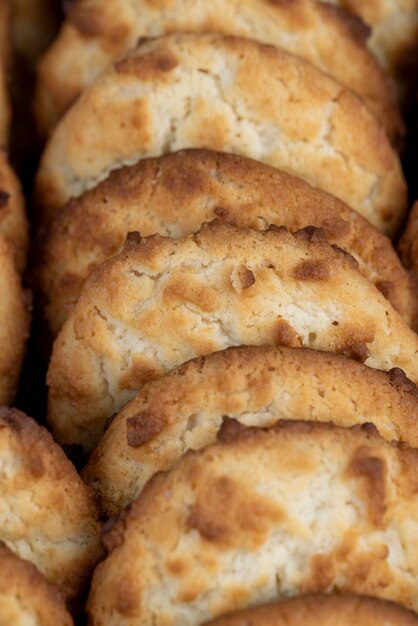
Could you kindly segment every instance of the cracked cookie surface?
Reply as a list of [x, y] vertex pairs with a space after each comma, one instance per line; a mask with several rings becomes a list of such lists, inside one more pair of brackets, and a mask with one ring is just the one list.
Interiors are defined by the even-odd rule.
[[310, 64], [281, 50], [249, 40], [217, 35], [185, 35], [170, 36], [146, 42], [106, 71], [83, 94], [57, 126], [43, 155], [37, 177], [37, 199], [46, 222], [72, 196], [77, 197], [106, 178], [111, 171], [123, 165], [130, 165], [143, 158], [156, 156], [186, 148], [206, 148], [248, 156], [294, 174], [340, 198], [386, 233], [394, 234], [406, 209], [406, 188], [398, 157], [391, 147], [383, 128], [358, 98], [350, 91]]
[[418, 298], [409, 275], [403, 268], [389, 240], [375, 229], [362, 217], [336, 198], [296, 178], [274, 168], [236, 155], [200, 150], [188, 150], [154, 159], [146, 159], [133, 166], [115, 171], [104, 181], [78, 199], [73, 199], [56, 214], [43, 244], [37, 270], [38, 281], [43, 295], [43, 313], [53, 336], [57, 334], [71, 307], [76, 301], [87, 276], [102, 262], [120, 251], [129, 231], [138, 231], [144, 236], [155, 234], [177, 237], [196, 231], [202, 223], [217, 217], [235, 225], [263, 229], [270, 224], [285, 225], [293, 232], [308, 225], [324, 228], [329, 241], [353, 254], [359, 263], [360, 270], [385, 296], [409, 324], [417, 317]]
[[230, 349], [185, 363], [157, 381], [146, 384], [139, 394], [114, 417], [83, 473], [84, 480], [100, 493], [101, 500], [109, 516], [117, 513], [135, 499], [152, 476], [160, 471], [171, 469], [188, 450], [197, 450], [214, 443], [220, 430], [232, 420], [242, 425], [269, 428], [281, 420], [332, 422], [339, 426], [349, 427], [370, 422], [387, 441], [403, 441], [418, 449], [417, 417], [418, 413], [418, 391], [399, 369], [384, 373], [338, 355], [305, 349], [248, 346]]
[[98, 566], [94, 575], [88, 606], [92, 626], [149, 626], [156, 623], [174, 626], [195, 626], [234, 611], [288, 597], [310, 593], [346, 592], [372, 596], [393, 601], [416, 611], [418, 607], [417, 581], [418, 577], [417, 541], [418, 525], [417, 471], [418, 450], [386, 443], [369, 427], [342, 429], [332, 425], [301, 422], [283, 422], [269, 430], [238, 428], [236, 432], [204, 450], [188, 454], [169, 472], [159, 474], [150, 481], [141, 495], [116, 523], [109, 524], [103, 541], [110, 555]]
[[178, 239], [165, 238], [157, 235], [141, 239], [139, 233], [130, 233], [123, 252], [104, 263], [89, 277], [74, 308], [55, 341], [48, 374], [49, 396], [48, 418], [55, 435], [61, 442], [80, 443], [87, 449], [94, 447], [102, 433], [106, 419], [121, 408], [148, 381], [158, 378], [172, 368], [192, 358], [237, 345], [283, 345], [291, 347], [308, 347], [342, 354], [383, 370], [400, 367], [414, 382], [418, 381], [418, 338], [379, 291], [360, 274], [355, 260], [346, 252], [328, 244], [321, 229], [308, 228], [291, 235], [285, 228], [275, 227], [263, 232], [236, 227], [222, 222], [213, 222], [202, 226], [198, 233]]
[[40, 63], [36, 105], [39, 124], [45, 130], [50, 130], [67, 108], [85, 88], [92, 84], [101, 71], [136, 45], [140, 39], [160, 36], [176, 32], [215, 32], [244, 37], [280, 47], [308, 61], [357, 93], [386, 128], [390, 137], [396, 139], [402, 132], [402, 122], [397, 107], [396, 90], [368, 50], [356, 24], [352, 25], [352, 19], [342, 11], [337, 12], [325, 3], [308, 0], [293, 0], [289, 2], [272, 2], [268, 0], [213, 0], [209, 3], [204, 0], [137, 0], [128, 3], [123, 0], [83, 0], [73, 3], [60, 34]]

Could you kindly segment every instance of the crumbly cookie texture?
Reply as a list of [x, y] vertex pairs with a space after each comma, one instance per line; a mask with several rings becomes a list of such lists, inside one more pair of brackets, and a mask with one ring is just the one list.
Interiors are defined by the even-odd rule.
[[418, 622], [418, 617], [414, 614], [395, 604], [379, 600], [346, 595], [311, 595], [259, 607], [221, 618], [212, 622], [210, 626], [289, 626], [293, 624], [303, 624], [303, 626], [363, 626], [371, 626], [375, 624], [383, 624], [387, 626], [416, 626]]
[[155, 234], [177, 237], [197, 231], [202, 223], [217, 217], [236, 225], [262, 229], [271, 224], [286, 225], [292, 232], [309, 225], [324, 228], [330, 242], [338, 245], [352, 254], [358, 260], [360, 270], [388, 299], [410, 326], [418, 313], [417, 291], [389, 241], [363, 218], [335, 197], [309, 185], [300, 179], [261, 163], [235, 155], [201, 150], [189, 150], [141, 161], [134, 166], [117, 169], [103, 182], [77, 199], [73, 199], [57, 212], [41, 248], [37, 270], [38, 282], [43, 294], [43, 314], [54, 337], [67, 317], [71, 306], [76, 302], [86, 278], [99, 264], [120, 251], [129, 231], [138, 231], [144, 236]]
[[83, 475], [85, 481], [97, 490], [108, 514], [113, 515], [132, 502], [139, 494], [150, 477], [160, 471], [171, 469], [188, 450], [197, 450], [214, 443], [225, 420], [234, 420], [242, 425], [269, 428], [281, 420], [332, 422], [344, 428], [371, 422], [387, 441], [403, 441], [418, 448], [416, 421], [418, 414], [418, 393], [415, 385], [399, 370], [384, 373], [338, 355], [306, 349], [263, 347], [239, 347], [189, 361], [159, 380], [149, 383], [112, 421], [99, 445], [93, 453]]
[[73, 621], [66, 609], [63, 596], [43, 578], [36, 568], [30, 563], [19, 558], [6, 548], [4, 544], [0, 543], [0, 626], [73, 626]]
[[165, 238], [157, 235], [142, 239], [137, 232], [129, 236], [123, 252], [101, 265], [88, 279], [77, 303], [55, 342], [48, 374], [49, 394], [49, 422], [58, 440], [67, 443], [80, 443], [87, 449], [94, 447], [103, 432], [106, 419], [121, 408], [147, 381], [158, 378], [174, 367], [192, 358], [237, 345], [283, 345], [293, 347], [307, 347], [345, 354], [378, 369], [402, 368], [414, 382], [418, 381], [418, 338], [379, 291], [361, 275], [353, 258], [347, 253], [328, 244], [321, 230], [308, 228], [293, 234], [282, 228], [259, 232], [216, 221], [202, 226], [198, 233], [178, 239]]
[[328, 0], [332, 4], [337, 5], [353, 14], [358, 16], [371, 27], [368, 45], [384, 67], [397, 78], [403, 92], [409, 87], [404, 82], [411, 78], [411, 71], [416, 70], [416, 64], [418, 33], [418, 0]]
[[43, 155], [37, 177], [37, 200], [46, 221], [72, 196], [77, 197], [106, 178], [113, 169], [134, 163], [143, 158], [157, 156], [185, 148], [205, 148], [240, 154], [272, 165], [294, 174], [335, 195], [367, 218], [382, 231], [392, 234], [397, 228], [406, 210], [406, 188], [398, 157], [391, 147], [383, 128], [360, 100], [350, 91], [310, 64], [274, 47], [239, 38], [207, 34], [184, 34], [145, 42], [105, 71], [91, 87], [87, 89], [57, 126]]
[[48, 431], [40, 426], [32, 419], [13, 409], [0, 408], [0, 538], [14, 553], [34, 564], [47, 580], [60, 588], [68, 598], [74, 598], [81, 592], [100, 554], [98, 514], [91, 491], [87, 488], [62, 450], [53, 440]]
[[140, 39], [161, 36], [175, 32], [214, 32], [244, 37], [280, 47], [308, 61], [357, 93], [386, 128], [390, 138], [395, 139], [404, 131], [397, 106], [396, 89], [365, 45], [366, 32], [343, 11], [336, 11], [326, 3], [309, 0], [294, 0], [290, 2], [272, 2], [268, 0], [211, 0], [138, 0], [128, 3], [123, 0], [80, 0], [73, 3], [59, 36], [43, 58], [39, 66], [36, 107], [39, 124], [44, 131], [50, 130], [68, 107], [85, 88], [92, 84], [102, 70], [135, 46]]
[[12, 245], [17, 269], [21, 272], [25, 267], [28, 244], [28, 224], [25, 209], [25, 204], [19, 180], [13, 171], [8, 161], [6, 153], [0, 149], [0, 234]]
[[284, 422], [269, 430], [228, 428], [219, 435], [220, 442], [202, 451], [188, 454], [171, 472], [160, 474], [150, 481], [142, 494], [103, 538], [110, 555], [97, 567], [93, 580], [88, 606], [92, 626], [149, 626], [194, 626], [229, 613], [276, 600], [309, 593], [347, 592], [387, 599], [417, 611], [418, 561], [417, 557], [418, 515], [417, 481], [418, 451], [407, 447], [388, 444], [369, 427], [357, 427], [352, 430], [316, 423]]
[[2, 296], [0, 310], [0, 343], [1, 347], [0, 358], [0, 404], [13, 404], [17, 388], [18, 380], [25, 350], [26, 339], [29, 333], [30, 316], [29, 312], [30, 306], [30, 300], [27, 293], [22, 289], [20, 277], [15, 266], [14, 252], [11, 245], [0, 234], [0, 292]]

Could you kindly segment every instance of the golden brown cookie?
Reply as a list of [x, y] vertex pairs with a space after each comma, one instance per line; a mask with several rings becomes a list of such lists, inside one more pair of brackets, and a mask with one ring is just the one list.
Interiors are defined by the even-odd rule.
[[0, 404], [12, 404], [15, 397], [20, 370], [25, 350], [26, 341], [29, 331], [30, 317], [29, 313], [30, 303], [28, 296], [24, 291], [14, 263], [14, 252], [10, 244], [0, 235], [0, 291], [1, 295], [0, 318]]
[[116, 523], [110, 524], [104, 539], [109, 555], [96, 569], [88, 603], [91, 626], [134, 626], [196, 626], [226, 614], [261, 604], [307, 593], [330, 593], [334, 591], [374, 596], [417, 610], [418, 552], [418, 501], [417, 492], [418, 450], [389, 444], [368, 427], [343, 429], [327, 424], [299, 422], [283, 422], [269, 430], [236, 428], [220, 434], [220, 443], [186, 456], [170, 472], [159, 474], [150, 481], [141, 495]]
[[240, 228], [221, 222], [203, 225], [198, 233], [178, 239], [165, 238], [157, 235], [141, 239], [138, 233], [132, 233], [120, 254], [102, 264], [88, 279], [77, 303], [55, 342], [48, 375], [49, 393], [49, 421], [59, 442], [82, 444], [87, 449], [94, 447], [102, 433], [106, 419], [128, 402], [146, 382], [160, 377], [175, 366], [192, 358], [237, 345], [283, 345], [291, 347], [306, 347], [345, 354], [378, 369], [402, 368], [414, 382], [418, 381], [418, 338], [379, 291], [361, 275], [353, 258], [348, 253], [328, 245], [321, 230], [310, 228], [291, 234], [282, 228], [262, 232]]
[[75, 303], [88, 274], [102, 262], [120, 251], [129, 231], [139, 231], [144, 237], [155, 233], [178, 237], [197, 230], [202, 223], [218, 217], [235, 225], [263, 229], [270, 224], [285, 225], [292, 231], [311, 225], [324, 228], [329, 240], [350, 252], [358, 260], [361, 272], [378, 287], [410, 325], [418, 310], [417, 292], [388, 240], [371, 226], [367, 221], [337, 199], [297, 178], [258, 162], [234, 155], [200, 150], [190, 150], [142, 161], [135, 165], [115, 171], [103, 182], [57, 212], [43, 245], [37, 274], [44, 299], [43, 314], [54, 337], [69, 313], [70, 306]]
[[32, 564], [17, 557], [0, 542], [0, 626], [73, 626], [73, 621], [66, 609], [64, 600], [60, 593], [46, 581]]
[[108, 514], [113, 515], [136, 498], [149, 478], [159, 471], [171, 469], [188, 450], [197, 450], [214, 443], [222, 425], [226, 426], [233, 420], [242, 425], [269, 428], [281, 420], [311, 420], [334, 423], [345, 428], [371, 422], [387, 441], [403, 441], [418, 449], [418, 393], [414, 384], [406, 378], [401, 370], [393, 370], [389, 373], [379, 371], [338, 355], [305, 349], [262, 347], [239, 347], [216, 353], [181, 365], [159, 380], [146, 384], [140, 392], [113, 420], [91, 458], [83, 474], [85, 481], [97, 490]]
[[25, 209], [25, 205], [20, 183], [8, 162], [6, 153], [0, 149], [0, 233], [12, 246], [14, 250], [16, 265], [21, 272], [25, 266], [28, 243], [28, 224]]
[[368, 45], [384, 67], [397, 78], [403, 90], [408, 89], [408, 85], [404, 81], [415, 77], [411, 71], [416, 70], [417, 64], [418, 34], [418, 0], [327, 0], [332, 4], [336, 5], [351, 13], [360, 17], [364, 23], [370, 25], [371, 29]]
[[243, 39], [218, 35], [186, 35], [171, 36], [143, 43], [129, 55], [112, 66], [83, 94], [57, 126], [43, 155], [37, 177], [37, 198], [46, 220], [72, 196], [77, 197], [106, 178], [112, 170], [150, 156], [158, 156], [184, 148], [206, 148], [248, 156], [297, 175], [314, 185], [336, 195], [386, 233], [395, 232], [406, 208], [406, 188], [398, 157], [391, 147], [383, 128], [353, 93], [313, 66], [274, 47]]
[[210, 626], [294, 626], [298, 625], [309, 626], [377, 626], [414, 626], [418, 625], [418, 616], [395, 604], [374, 599], [356, 596], [338, 595], [311, 595], [259, 607], [221, 618], [212, 622]]
[[2, 407], [0, 411], [0, 540], [19, 556], [33, 563], [48, 581], [58, 586], [69, 598], [73, 598], [81, 592], [100, 554], [98, 514], [90, 491], [84, 484], [62, 450], [53, 440], [47, 430], [39, 426], [35, 421], [16, 410]]
[[402, 132], [402, 123], [397, 107], [396, 90], [367, 48], [358, 28], [353, 28], [351, 18], [343, 12], [337, 12], [325, 3], [308, 0], [294, 0], [290, 2], [272, 2], [268, 0], [211, 0], [136, 0], [127, 4], [124, 0], [78, 0], [72, 4], [68, 17], [57, 39], [40, 62], [36, 109], [40, 127], [45, 131], [51, 130], [67, 108], [85, 88], [92, 84], [101, 71], [136, 45], [141, 38], [161, 36], [175, 32], [215, 32], [243, 37], [278, 46], [308, 61], [357, 93], [386, 128], [390, 137], [395, 140]]

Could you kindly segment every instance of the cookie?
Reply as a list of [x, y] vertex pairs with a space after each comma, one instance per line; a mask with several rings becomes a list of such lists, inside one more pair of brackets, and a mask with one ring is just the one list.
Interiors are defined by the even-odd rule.
[[106, 419], [127, 403], [146, 382], [160, 377], [174, 367], [192, 358], [237, 345], [283, 345], [291, 347], [306, 347], [345, 354], [378, 369], [402, 368], [414, 382], [418, 381], [418, 338], [379, 291], [361, 275], [353, 258], [346, 252], [332, 247], [324, 239], [323, 231], [310, 228], [291, 234], [281, 227], [262, 232], [240, 228], [221, 222], [203, 225], [198, 233], [178, 239], [165, 238], [157, 235], [141, 239], [137, 232], [129, 236], [123, 252], [103, 264], [90, 275], [73, 310], [56, 339], [48, 372], [49, 398], [48, 419], [55, 435], [60, 442], [79, 444], [92, 450], [102, 433]]
[[64, 600], [60, 593], [45, 580], [31, 563], [20, 559], [7, 549], [4, 545], [0, 543], [0, 626], [25, 626], [29, 624], [35, 626], [73, 626], [72, 618], [66, 609]]
[[330, 3], [342, 8], [356, 16], [360, 17], [365, 24], [370, 26], [368, 45], [380, 62], [393, 76], [397, 78], [403, 92], [409, 90], [406, 81], [410, 80], [417, 66], [418, 18], [418, 0], [329, 0]]
[[29, 561], [52, 583], [59, 587], [68, 598], [74, 598], [81, 592], [100, 554], [98, 513], [91, 492], [84, 484], [60, 447], [55, 443], [47, 430], [39, 426], [35, 421], [16, 410], [2, 407], [0, 414], [0, 540], [18, 556]]
[[418, 618], [415, 614], [404, 609], [395, 604], [374, 599], [343, 595], [310, 595], [244, 611], [240, 613], [224, 617], [212, 622], [210, 626], [288, 626], [294, 624], [303, 624], [303, 626], [354, 626], [375, 626], [375, 624], [385, 624], [385, 626], [417, 626]]
[[128, 4], [123, 0], [81, 0], [73, 3], [59, 36], [40, 62], [36, 104], [39, 125], [45, 131], [50, 130], [68, 107], [84, 89], [92, 84], [100, 72], [136, 45], [141, 38], [161, 36], [175, 32], [214, 32], [244, 37], [280, 47], [308, 61], [358, 94], [386, 128], [390, 137], [395, 140], [403, 133], [402, 122], [397, 107], [396, 90], [366, 46], [358, 28], [353, 28], [351, 17], [343, 12], [335, 12], [328, 4], [309, 0], [294, 0], [290, 2], [272, 2], [268, 0], [214, 1], [208, 3], [203, 0], [137, 0]]
[[15, 267], [13, 250], [10, 244], [0, 235], [0, 291], [2, 295], [0, 311], [0, 343], [1, 347], [0, 358], [0, 404], [11, 404], [15, 397], [18, 380], [25, 350], [26, 339], [29, 333], [30, 317], [29, 313], [30, 303], [27, 295], [22, 288], [20, 278]]
[[109, 553], [94, 574], [88, 605], [91, 626], [199, 625], [221, 616], [257, 605], [304, 594], [341, 592], [372, 596], [396, 602], [416, 611], [418, 607], [418, 561], [417, 557], [418, 501], [416, 486], [418, 450], [386, 443], [369, 427], [357, 427], [352, 430], [318, 423], [284, 422], [269, 430], [230, 428], [218, 437], [222, 440], [202, 451], [190, 453], [170, 472], [160, 474], [150, 481], [141, 495], [116, 523], [109, 524], [104, 543]]
[[197, 35], [187, 34], [170, 36], [144, 43], [126, 57], [107, 69], [93, 85], [85, 91], [56, 128], [43, 155], [37, 177], [37, 200], [45, 221], [72, 196], [76, 197], [106, 178], [112, 170], [150, 156], [158, 156], [184, 148], [206, 148], [248, 156], [296, 175], [340, 198], [387, 234], [395, 231], [406, 209], [406, 188], [398, 157], [391, 147], [383, 128], [354, 94], [315, 67], [274, 47], [243, 39], [207, 34]]
[[25, 205], [20, 183], [12, 169], [8, 161], [6, 153], [0, 149], [0, 233], [12, 246], [14, 251], [16, 266], [20, 272], [25, 268], [28, 243], [28, 224], [25, 209]]
[[236, 225], [262, 229], [272, 223], [286, 226], [293, 231], [311, 225], [324, 228], [329, 240], [350, 252], [358, 260], [361, 272], [378, 287], [409, 324], [415, 319], [418, 306], [417, 293], [389, 241], [364, 219], [337, 199], [295, 177], [255, 161], [234, 155], [200, 150], [191, 150], [167, 155], [156, 159], [146, 159], [131, 167], [125, 167], [112, 173], [107, 180], [77, 199], [73, 199], [62, 209], [57, 212], [39, 255], [38, 280], [43, 296], [43, 312], [52, 336], [56, 335], [67, 316], [71, 305], [76, 302], [87, 276], [102, 262], [120, 251], [128, 231], [139, 231], [144, 237], [155, 233], [178, 237], [196, 231], [202, 223], [218, 217]]
[[384, 373], [338, 355], [305, 349], [262, 347], [233, 348], [188, 362], [158, 380], [145, 385], [141, 391], [112, 421], [99, 445], [93, 453], [83, 475], [85, 481], [97, 490], [108, 514], [113, 515], [132, 502], [139, 494], [148, 480], [157, 472], [171, 469], [188, 450], [197, 450], [214, 443], [224, 421], [233, 420], [242, 425], [267, 428], [282, 420], [311, 420], [334, 423], [345, 428], [370, 422], [387, 441], [403, 441], [418, 448], [416, 421], [418, 416], [418, 393], [414, 384], [399, 370]]

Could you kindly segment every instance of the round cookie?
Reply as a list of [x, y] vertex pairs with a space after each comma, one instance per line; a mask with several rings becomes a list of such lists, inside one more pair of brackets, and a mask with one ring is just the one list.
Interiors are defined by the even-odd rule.
[[306, 626], [369, 626], [374, 626], [378, 624], [386, 626], [418, 626], [418, 616], [395, 604], [374, 599], [343, 595], [312, 595], [292, 599], [269, 605], [259, 607], [221, 618], [212, 622], [210, 626], [291, 626], [296, 624]]
[[135, 47], [140, 39], [161, 36], [176, 32], [214, 32], [244, 37], [280, 47], [308, 61], [357, 93], [386, 128], [390, 137], [395, 140], [403, 133], [403, 126], [397, 106], [396, 90], [366, 46], [362, 34], [345, 12], [337, 12], [325, 3], [308, 0], [294, 0], [290, 2], [272, 2], [268, 0], [173, 0], [137, 0], [128, 3], [123, 0], [79, 0], [72, 4], [67, 18], [57, 39], [40, 62], [36, 102], [37, 115], [40, 127], [45, 131], [51, 130], [68, 107], [86, 87], [90, 86], [101, 72], [119, 57]]
[[406, 208], [406, 188], [398, 157], [391, 147], [383, 129], [360, 100], [348, 90], [313, 66], [281, 50], [249, 40], [223, 36], [182, 34], [145, 42], [126, 57], [107, 69], [93, 85], [87, 89], [57, 126], [43, 155], [37, 177], [37, 199], [46, 220], [72, 196], [76, 197], [106, 178], [111, 170], [150, 156], [158, 156], [184, 148], [206, 148], [248, 156], [300, 176], [312, 184], [336, 195], [386, 233], [395, 232]]
[[112, 516], [135, 499], [152, 476], [160, 471], [171, 469], [188, 450], [197, 450], [214, 443], [223, 421], [232, 419], [243, 425], [267, 428], [282, 420], [333, 422], [339, 426], [348, 427], [368, 423], [373, 424], [385, 439], [405, 442], [418, 449], [418, 393], [414, 384], [405, 377], [401, 370], [393, 370], [387, 374], [338, 355], [304, 349], [264, 347], [233, 348], [188, 362], [158, 380], [145, 385], [138, 395], [113, 419], [83, 473], [84, 480], [98, 491], [107, 513]]
[[141, 161], [134, 166], [117, 169], [103, 182], [77, 199], [73, 199], [57, 212], [42, 246], [37, 274], [44, 302], [43, 314], [53, 335], [56, 335], [66, 318], [70, 307], [77, 299], [87, 276], [102, 262], [120, 251], [129, 231], [139, 231], [143, 237], [156, 233], [178, 237], [197, 230], [202, 223], [219, 217], [238, 226], [249, 226], [256, 229], [265, 228], [270, 224], [286, 225], [292, 231], [311, 225], [324, 228], [329, 240], [353, 254], [358, 261], [361, 272], [378, 287], [409, 325], [415, 317], [418, 306], [417, 292], [388, 240], [360, 216], [337, 199], [297, 178], [258, 162], [234, 155], [200, 150], [190, 150]]
[[0, 415], [0, 539], [18, 556], [31, 562], [52, 583], [60, 587], [68, 598], [74, 598], [81, 592], [100, 554], [98, 514], [91, 494], [62, 450], [54, 441], [48, 431], [40, 426], [33, 420], [16, 410], [1, 407]]
[[418, 561], [417, 554], [418, 521], [418, 499], [416, 489], [418, 450], [389, 444], [368, 427], [341, 429], [329, 424], [298, 422], [283, 422], [269, 430], [230, 428], [218, 434], [219, 443], [184, 457], [171, 472], [159, 474], [150, 481], [141, 495], [116, 523], [110, 524], [103, 540], [110, 555], [95, 570], [88, 605], [91, 626], [143, 626], [169, 624], [173, 626], [196, 626], [226, 614], [256, 605], [307, 593], [330, 593], [335, 591], [375, 596], [418, 610]]
[[294, 347], [307, 347], [345, 354], [383, 371], [400, 366], [414, 382], [418, 381], [418, 338], [379, 291], [361, 275], [353, 258], [346, 252], [332, 247], [324, 239], [323, 231], [311, 227], [290, 235], [284, 227], [262, 232], [240, 228], [221, 222], [203, 225], [198, 233], [178, 239], [165, 238], [157, 235], [141, 239], [137, 232], [131, 235], [121, 253], [101, 265], [88, 279], [75, 306], [55, 342], [48, 372], [49, 398], [48, 418], [55, 435], [60, 442], [81, 444], [87, 449], [92, 449], [102, 434], [106, 419], [121, 408], [147, 381], [158, 378], [174, 367], [196, 356], [201, 356], [235, 345], [284, 345]]
[[0, 541], [0, 626], [73, 626], [73, 621], [65, 606], [64, 600], [60, 593], [43, 578], [33, 565], [26, 561], [20, 559], [11, 552]]
[[0, 343], [1, 347], [0, 358], [0, 404], [12, 404], [16, 393], [18, 380], [25, 350], [25, 345], [29, 330], [30, 315], [28, 298], [21, 285], [20, 278], [15, 267], [13, 251], [9, 243], [0, 235], [0, 292], [2, 296], [0, 310]]
[[417, 62], [418, 24], [418, 0], [327, 0], [332, 4], [337, 5], [357, 16], [372, 27], [368, 44], [383, 66], [398, 79], [404, 91], [407, 86], [404, 81], [411, 78], [412, 71], [416, 69]]
[[5, 152], [0, 149], [0, 233], [13, 246], [15, 257], [16, 265], [19, 271], [23, 270], [25, 266], [28, 243], [28, 224], [25, 209], [25, 205], [20, 183], [8, 162], [7, 156]]

